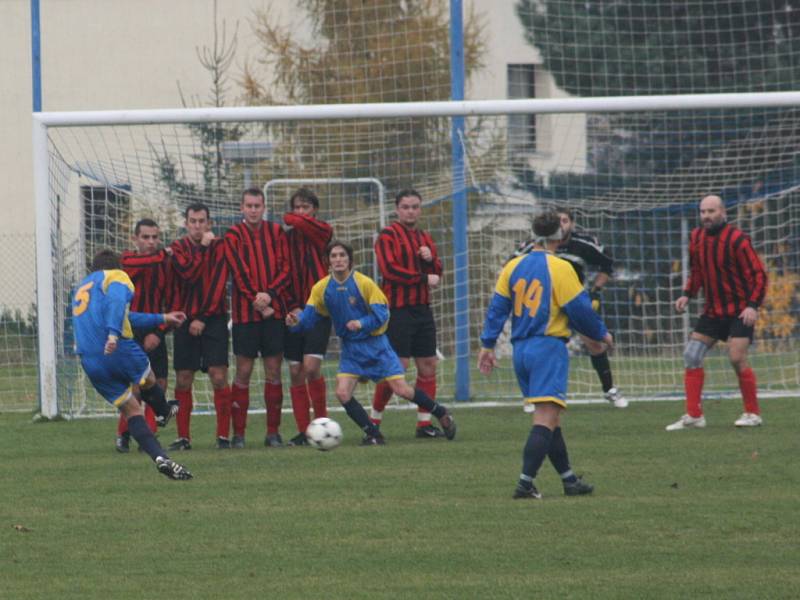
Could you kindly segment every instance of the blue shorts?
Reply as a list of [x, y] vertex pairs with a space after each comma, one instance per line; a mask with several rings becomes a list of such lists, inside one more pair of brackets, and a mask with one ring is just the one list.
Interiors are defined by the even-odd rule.
[[118, 342], [118, 348], [110, 355], [81, 355], [81, 365], [93, 386], [106, 401], [117, 407], [126, 401], [130, 394], [132, 384], [140, 385], [145, 379], [150, 369], [148, 357], [139, 345], [132, 340], [120, 338]]
[[514, 342], [513, 359], [516, 376], [524, 399], [526, 411], [532, 411], [536, 402], [552, 402], [566, 408], [566, 399], [569, 365], [569, 358], [566, 345], [562, 339], [548, 336], [539, 336]]
[[386, 335], [382, 335], [356, 340], [343, 340], [339, 369], [337, 377], [367, 378], [375, 382], [388, 379], [394, 379], [404, 377], [405, 371], [396, 353], [392, 348]]

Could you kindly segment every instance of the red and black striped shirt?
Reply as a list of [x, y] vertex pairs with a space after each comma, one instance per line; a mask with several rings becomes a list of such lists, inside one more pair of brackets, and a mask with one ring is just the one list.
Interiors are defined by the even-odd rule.
[[188, 236], [172, 242], [172, 268], [174, 275], [173, 297], [172, 304], [173, 310], [183, 310], [189, 320], [223, 314], [227, 314], [227, 289], [228, 269], [225, 257], [225, 245], [223, 239], [215, 238], [208, 247], [194, 243]]
[[287, 213], [283, 216], [285, 223], [292, 227], [287, 233], [291, 262], [291, 290], [298, 304], [303, 307], [309, 297], [313, 285], [328, 274], [328, 267], [325, 255], [325, 250], [333, 235], [333, 229], [331, 225], [312, 216]]
[[[130, 305], [130, 310], [135, 312], [152, 313], [162, 313], [168, 311], [171, 304], [172, 275], [171, 262], [163, 249], [153, 254], [143, 255], [133, 251], [124, 251], [121, 255], [121, 265], [123, 269], [129, 276], [135, 288], [133, 298]], [[165, 331], [166, 325], [159, 328]]]
[[692, 298], [703, 288], [705, 300], [704, 314], [713, 318], [736, 317], [748, 306], [758, 308], [763, 302], [767, 287], [767, 275], [760, 259], [754, 250], [749, 236], [731, 224], [726, 224], [718, 230], [710, 233], [703, 227], [696, 228], [691, 232], [689, 252], [690, 258], [690, 276], [684, 288], [684, 294]]
[[233, 280], [232, 291], [232, 317], [234, 323], [246, 323], [263, 320], [262, 315], [252, 305], [257, 293], [262, 292], [268, 293], [272, 299], [271, 306], [274, 310], [274, 318], [282, 319], [290, 309], [297, 306], [289, 290], [291, 281], [289, 276], [290, 266], [287, 238], [281, 226], [276, 223], [263, 221], [255, 231], [243, 222], [230, 228], [225, 235], [225, 252]]
[[[375, 250], [382, 277], [382, 288], [392, 308], [430, 304], [430, 291], [427, 281], [427, 275], [432, 274], [442, 276], [442, 264], [431, 236], [426, 232], [417, 228], [412, 229], [397, 221], [381, 231], [375, 244]], [[420, 258], [418, 253], [420, 246], [428, 246], [433, 256], [432, 261], [425, 261]]]

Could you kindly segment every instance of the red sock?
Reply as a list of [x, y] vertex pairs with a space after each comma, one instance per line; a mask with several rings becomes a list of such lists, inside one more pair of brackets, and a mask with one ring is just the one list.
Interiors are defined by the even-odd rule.
[[301, 433], [305, 432], [310, 422], [310, 402], [307, 388], [305, 384], [290, 387], [290, 392], [292, 408], [298, 431]]
[[231, 415], [233, 423], [234, 436], [244, 437], [246, 428], [249, 403], [249, 387], [242, 387], [234, 383], [231, 387]]
[[374, 424], [380, 425], [382, 418], [382, 414], [391, 398], [393, 393], [389, 384], [385, 381], [381, 381], [376, 385], [373, 398], [371, 419]]
[[[426, 393], [432, 400], [435, 400], [436, 394], [436, 379], [435, 375], [427, 377], [418, 376], [415, 383], [415, 387]], [[418, 407], [417, 412], [417, 427], [423, 427], [431, 425], [431, 414], [423, 409]]]
[[148, 404], [144, 403], [145, 409], [145, 420], [152, 433], [155, 433], [157, 430], [156, 418], [154, 410]]
[[701, 398], [704, 380], [704, 369], [702, 368], [688, 369], [685, 370], [684, 381], [686, 400], [686, 410], [688, 415], [695, 418], [702, 416], [703, 412], [701, 402]]
[[214, 401], [216, 416], [216, 433], [217, 437], [225, 438], [229, 438], [230, 433], [231, 411], [231, 388], [227, 386], [223, 388], [214, 390]]
[[190, 422], [193, 405], [192, 389], [186, 390], [175, 390], [175, 396], [179, 404], [179, 410], [176, 416], [177, 437], [191, 439], [190, 434]]
[[316, 418], [327, 417], [326, 383], [324, 377], [308, 382], [308, 391], [314, 411], [314, 417]]
[[127, 420], [125, 416], [120, 412], [117, 427], [117, 435], [118, 437], [128, 432]]
[[280, 383], [274, 383], [266, 382], [264, 388], [264, 396], [267, 414], [266, 418], [267, 426], [267, 434], [272, 435], [278, 433], [281, 421], [282, 395], [282, 387]]
[[757, 386], [756, 377], [752, 369], [748, 368], [738, 373], [739, 385], [743, 400], [744, 408], [745, 412], [756, 414], [760, 414], [760, 410], [757, 395]]

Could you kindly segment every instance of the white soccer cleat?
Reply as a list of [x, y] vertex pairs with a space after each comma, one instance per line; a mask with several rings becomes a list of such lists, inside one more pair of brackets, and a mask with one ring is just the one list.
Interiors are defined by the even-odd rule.
[[619, 408], [626, 408], [628, 405], [628, 400], [622, 396], [622, 395], [616, 387], [612, 387], [609, 391], [605, 393], [605, 398], [608, 402], [612, 403], [614, 407]]
[[704, 416], [696, 417], [692, 417], [687, 414], [685, 414], [677, 421], [665, 427], [666, 431], [672, 431], [695, 428], [705, 428], [706, 424]]
[[733, 423], [737, 427], [753, 427], [762, 425], [762, 418], [758, 414], [745, 412]]

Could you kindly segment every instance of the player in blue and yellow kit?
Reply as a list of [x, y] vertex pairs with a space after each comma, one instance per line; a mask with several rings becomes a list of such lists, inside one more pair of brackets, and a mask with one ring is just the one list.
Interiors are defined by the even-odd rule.
[[604, 324], [592, 307], [590, 298], [581, 285], [571, 264], [553, 254], [561, 239], [560, 217], [555, 211], [537, 216], [533, 225], [536, 242], [533, 252], [509, 260], [500, 274], [485, 320], [478, 363], [481, 372], [488, 376], [497, 364], [494, 347], [510, 312], [514, 368], [524, 400], [526, 412], [533, 412], [533, 425], [523, 452], [523, 469], [513, 497], [539, 499], [541, 495], [534, 484], [534, 479], [545, 457], [549, 457], [562, 479], [566, 495], [590, 494], [594, 488], [573, 474], [560, 426], [560, 415], [566, 405], [569, 359], [566, 344], [571, 334], [570, 326], [590, 338], [611, 345], [613, 341]]
[[414, 403], [436, 416], [448, 439], [454, 439], [456, 432], [455, 421], [445, 407], [435, 402], [423, 391], [412, 387], [405, 381], [403, 366], [385, 334], [389, 317], [388, 301], [380, 288], [372, 279], [352, 269], [353, 249], [341, 241], [332, 241], [327, 247], [326, 254], [332, 273], [319, 281], [313, 287], [304, 310], [298, 314], [289, 313], [285, 323], [295, 331], [311, 329], [322, 317], [330, 317], [342, 344], [336, 392], [337, 397], [349, 416], [365, 432], [364, 445], [382, 445], [384, 440], [379, 428], [372, 423], [363, 407], [352, 395], [359, 379], [370, 379], [377, 382], [386, 380], [394, 393]]
[[76, 353], [80, 356], [81, 364], [91, 383], [103, 398], [122, 412], [128, 420], [129, 431], [142, 449], [150, 455], [160, 472], [172, 479], [192, 479], [192, 474], [182, 466], [169, 459], [146, 424], [137, 394], [154, 409], [160, 426], [164, 426], [173, 414], [173, 409], [166, 401], [163, 390], [157, 384], [146, 354], [133, 338], [133, 328], [150, 328], [163, 324], [179, 326], [185, 319], [185, 314], [178, 312], [162, 314], [136, 313], [129, 310], [134, 288], [129, 276], [121, 269], [119, 256], [110, 250], [102, 250], [93, 258], [92, 271], [79, 285], [73, 297], [72, 308]]

